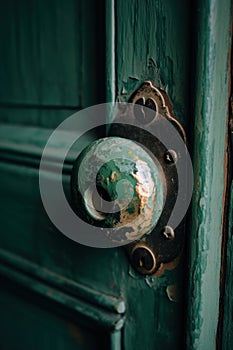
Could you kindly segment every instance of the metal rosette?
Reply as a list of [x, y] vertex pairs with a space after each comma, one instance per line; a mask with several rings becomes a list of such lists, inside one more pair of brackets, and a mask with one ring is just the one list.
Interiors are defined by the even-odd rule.
[[116, 136], [129, 139], [137, 142], [156, 158], [161, 167], [163, 172], [166, 190], [166, 196], [163, 209], [160, 217], [155, 228], [141, 239], [126, 247], [129, 254], [132, 264], [137, 271], [142, 274], [153, 274], [176, 259], [180, 254], [183, 247], [185, 235], [183, 206], [187, 208], [191, 197], [193, 176], [191, 161], [185, 144], [186, 138], [184, 130], [172, 113], [171, 104], [165, 92], [153, 86], [152, 82], [146, 81], [141, 86], [131, 97], [128, 104], [121, 110], [115, 118], [109, 133], [110, 136]]

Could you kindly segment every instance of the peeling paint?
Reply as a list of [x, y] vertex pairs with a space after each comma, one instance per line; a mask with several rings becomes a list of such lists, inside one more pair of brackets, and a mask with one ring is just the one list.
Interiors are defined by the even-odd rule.
[[178, 292], [177, 285], [175, 284], [171, 285], [169, 285], [166, 289], [166, 293], [168, 297], [169, 300], [173, 302], [178, 302], [179, 298], [178, 296]]
[[173, 262], [166, 263], [162, 263], [159, 268], [153, 276], [160, 277], [164, 274], [165, 270], [174, 270], [178, 265], [180, 258], [181, 257], [177, 257], [177, 258], [172, 261]]

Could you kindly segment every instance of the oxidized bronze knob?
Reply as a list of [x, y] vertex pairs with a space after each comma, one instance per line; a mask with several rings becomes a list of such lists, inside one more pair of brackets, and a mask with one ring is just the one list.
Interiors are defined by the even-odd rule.
[[110, 238], [115, 241], [125, 241], [125, 243], [129, 243], [151, 232], [155, 226], [162, 212], [166, 195], [166, 187], [162, 169], [156, 160], [154, 156], [150, 155], [148, 151], [135, 142], [124, 138], [116, 137], [109, 137], [97, 140], [84, 149], [74, 164], [72, 179], [72, 188], [74, 203], [74, 209], [79, 216], [81, 218], [88, 223], [100, 227], [104, 227], [115, 228]]

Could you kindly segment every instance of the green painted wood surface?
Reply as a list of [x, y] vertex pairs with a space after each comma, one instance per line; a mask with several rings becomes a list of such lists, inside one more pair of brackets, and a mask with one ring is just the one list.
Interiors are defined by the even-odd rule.
[[[157, 86], [166, 89], [174, 105], [174, 110], [179, 120], [186, 125], [189, 117], [188, 106], [189, 101], [188, 88], [190, 83], [189, 72], [189, 57], [191, 22], [191, 9], [188, 2], [182, 1], [155, 1], [151, 0], [145, 1], [130, 1], [116, 0], [114, 13], [111, 6], [111, 30], [109, 39], [115, 36], [115, 45], [111, 45], [109, 63], [113, 61], [112, 69], [108, 74], [112, 85], [108, 85], [108, 100], [127, 101], [129, 97], [141, 84], [146, 79], [152, 80]], [[181, 349], [184, 343], [184, 312], [183, 295], [184, 285], [183, 277], [184, 272], [182, 262], [176, 269], [167, 273], [162, 277], [149, 279], [138, 278], [138, 286], [124, 275], [126, 285], [129, 317], [126, 318], [124, 344], [125, 349], [135, 349], [135, 344], [150, 349], [160, 348], [165, 349]], [[179, 302], [175, 303], [169, 300], [167, 292], [167, 287], [174, 284], [178, 285]], [[132, 293], [132, 282], [134, 286], [134, 301], [129, 297]], [[145, 282], [152, 287], [151, 291], [146, 290]], [[147, 315], [146, 320], [140, 316]]]
[[192, 92], [193, 100], [193, 120], [189, 121], [194, 126], [193, 143], [193, 162], [195, 178], [192, 211], [192, 219], [188, 231], [188, 235], [190, 250], [189, 279], [189, 293], [187, 302], [189, 306], [187, 349], [215, 349], [219, 311], [221, 250], [222, 228], [222, 214], [224, 206], [224, 176], [226, 170], [224, 160], [226, 149], [226, 140], [229, 94], [228, 88], [229, 82], [228, 70], [230, 43], [230, 29], [232, 13], [231, 6], [231, 1], [222, 1], [210, 0], [208, 1], [200, 1], [196, 10], [194, 31], [198, 34], [194, 43], [195, 61], [195, 68], [193, 72], [194, 83]]
[[160, 1], [149, 0], [143, 1], [138, 0], [132, 1], [117, 0], [115, 5], [116, 7], [116, 49], [116, 60], [117, 64], [115, 68], [116, 79], [117, 83], [115, 88], [116, 92], [116, 98], [121, 101], [127, 100], [133, 91], [145, 80], [152, 80], [155, 85], [166, 90], [174, 105], [174, 111], [176, 116], [185, 124], [188, 119], [188, 105], [189, 99], [188, 92], [190, 60], [189, 62], [190, 46], [191, 20], [191, 8], [189, 2], [182, 0], [174, 2], [170, 0]]
[[[96, 289], [98, 293], [105, 293], [117, 298], [122, 297], [126, 303], [126, 328], [124, 328], [124, 337], [125, 347], [131, 350], [135, 345], [135, 339], [139, 344], [146, 343], [149, 349], [154, 347], [155, 339], [159, 339], [161, 346], [169, 349], [175, 341], [179, 343], [181, 327], [176, 328], [176, 318], [170, 316], [177, 315], [181, 304], [170, 301], [166, 292], [167, 286], [177, 283], [178, 278], [176, 274], [167, 272], [162, 278], [144, 278], [136, 275], [130, 267], [125, 253], [123, 249], [106, 250], [83, 247], [68, 239], [58, 232], [49, 221], [41, 205], [38, 184], [38, 169], [39, 161], [38, 154], [40, 137], [32, 137], [27, 149], [25, 142], [22, 146], [25, 156], [21, 156], [19, 165], [13, 164], [17, 161], [15, 156], [18, 151], [13, 148], [21, 134], [16, 134], [12, 143], [8, 147], [8, 151], [1, 149], [1, 154], [5, 156], [0, 165], [1, 177], [0, 191], [4, 199], [0, 207], [2, 215], [2, 225], [4, 229], [0, 237], [0, 245], [3, 250], [10, 251], [35, 263], [42, 269], [35, 277], [35, 282], [42, 279], [41, 274], [45, 268], [52, 272], [63, 276], [79, 283]], [[26, 265], [26, 272], [32, 275], [31, 265]], [[142, 315], [146, 315], [151, 325], [149, 328]], [[156, 334], [145, 339], [145, 333]], [[47, 275], [45, 282], [50, 285], [51, 281]], [[53, 180], [52, 172], [46, 175]], [[8, 155], [10, 149], [15, 158]], [[32, 138], [36, 142], [33, 148]], [[94, 300], [90, 299], [89, 303], [93, 304]], [[27, 131], [24, 127], [24, 137]], [[29, 134], [33, 135], [30, 127]], [[16, 269], [20, 268], [19, 262]], [[17, 173], [17, 181], [14, 180]], [[65, 181], [69, 181], [68, 175]], [[56, 149], [60, 149], [58, 144]], [[10, 262], [5, 260], [5, 264]]]
[[91, 349], [96, 350], [109, 350], [111, 341], [109, 334], [98, 328], [94, 329], [87, 325], [83, 326], [77, 319], [62, 311], [61, 306], [57, 307], [51, 301], [47, 302], [45, 298], [39, 298], [30, 291], [19, 289], [16, 291], [15, 289], [18, 285], [7, 284], [1, 277], [0, 303], [1, 315], [1, 350], [18, 350], [33, 349], [37, 350], [46, 349], [52, 349], [61, 350], [65, 349], [76, 350], [87, 350]]
[[0, 59], [1, 63], [0, 68], [0, 120], [5, 122], [46, 127], [55, 127], [62, 121], [75, 111], [101, 101], [104, 95], [104, 82], [105, 76], [103, 54], [104, 39], [102, 40], [103, 26], [101, 17], [104, 17], [104, 6], [92, 0], [82, 1], [69, 0], [31, 1], [26, 0], [20, 1], [10, 0], [0, 3], [0, 38], [1, 46]]
[[[19, 256], [0, 249], [0, 261], [6, 266], [2, 268], [6, 271], [10, 271], [4, 275], [9, 276], [10, 273], [14, 280], [14, 269], [20, 270], [17, 273], [17, 278], [18, 282], [27, 285], [21, 277], [27, 275], [34, 279], [34, 284], [31, 284], [31, 290], [35, 289], [39, 293], [41, 290], [41, 294], [46, 295], [40, 286], [45, 285], [52, 286], [56, 289], [78, 298], [99, 308], [106, 309], [117, 314], [124, 314], [125, 310], [125, 303], [123, 299], [114, 297], [97, 291], [84, 285], [73, 282], [73, 281], [37, 265], [38, 264], [33, 263], [28, 260], [21, 258]], [[48, 295], [49, 298], [53, 299], [53, 295]], [[36, 280], [40, 280], [37, 284]], [[116, 320], [120, 318], [116, 316]]]
[[[18, 289], [23, 290], [25, 287], [29, 293], [36, 295], [41, 296], [49, 302], [57, 304], [57, 309], [65, 310], [69, 315], [69, 313], [75, 316], [77, 320], [81, 319], [83, 323], [92, 327], [93, 328], [101, 328], [114, 331], [121, 329], [124, 323], [124, 318], [115, 309], [115, 313], [111, 312], [113, 310], [105, 310], [106, 305], [98, 299], [100, 308], [93, 304], [96, 300], [96, 295], [101, 293], [96, 292], [93, 290], [88, 302], [81, 297], [72, 295], [69, 290], [63, 291], [62, 288], [57, 288], [58, 285], [45, 283], [50, 282], [49, 278], [44, 278], [45, 282], [39, 280], [37, 274], [28, 275], [25, 270], [19, 271], [16, 263], [22, 261], [16, 257], [13, 264], [10, 266], [4, 266], [3, 259], [0, 268], [0, 275], [13, 282]], [[52, 274], [48, 272], [47, 277], [48, 277]], [[109, 300], [114, 298], [109, 295]], [[82, 285], [79, 289], [85, 289]], [[32, 266], [29, 262], [28, 266]], [[91, 289], [86, 287], [87, 290]]]
[[30, 1], [24, 0], [19, 2], [14, 0], [5, 2], [1, 2], [0, 9], [1, 56], [0, 77], [1, 82], [0, 93], [0, 99], [1, 103], [21, 104], [43, 106], [81, 106], [81, 100], [80, 93], [76, 92], [81, 90], [81, 68], [82, 58], [80, 54], [82, 42], [82, 31], [77, 29], [81, 27], [81, 13], [77, 1]]

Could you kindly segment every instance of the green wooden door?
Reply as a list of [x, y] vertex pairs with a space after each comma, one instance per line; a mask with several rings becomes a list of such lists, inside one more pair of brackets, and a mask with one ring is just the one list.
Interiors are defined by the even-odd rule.
[[[195, 2], [164, 0], [108, 0], [104, 1], [52, 0], [46, 1], [10, 0], [0, 2], [0, 163], [1, 223], [0, 246], [0, 349], [8, 350], [21, 349], [145, 349], [215, 349], [219, 315], [222, 225], [226, 186], [224, 179], [226, 172], [224, 160], [226, 149], [228, 90], [228, 65], [230, 45], [231, 1], [210, 0]], [[61, 234], [50, 221], [42, 205], [39, 189], [39, 167], [42, 151], [52, 131], [71, 114], [89, 106], [108, 101], [126, 101], [144, 80], [150, 80], [157, 86], [167, 91], [173, 104], [175, 114], [186, 130], [189, 146], [193, 159], [195, 180], [193, 202], [186, 224], [186, 244], [178, 264], [174, 264], [159, 276], [140, 276], [132, 269], [124, 248], [98, 249], [80, 245]], [[64, 186], [69, 188], [72, 163], [66, 161], [64, 173]], [[63, 147], [63, 138], [69, 137], [68, 132], [64, 132], [54, 150], [59, 154]], [[49, 170], [45, 175], [53, 181], [55, 161], [52, 156]], [[89, 143], [92, 137], [83, 141]]]

